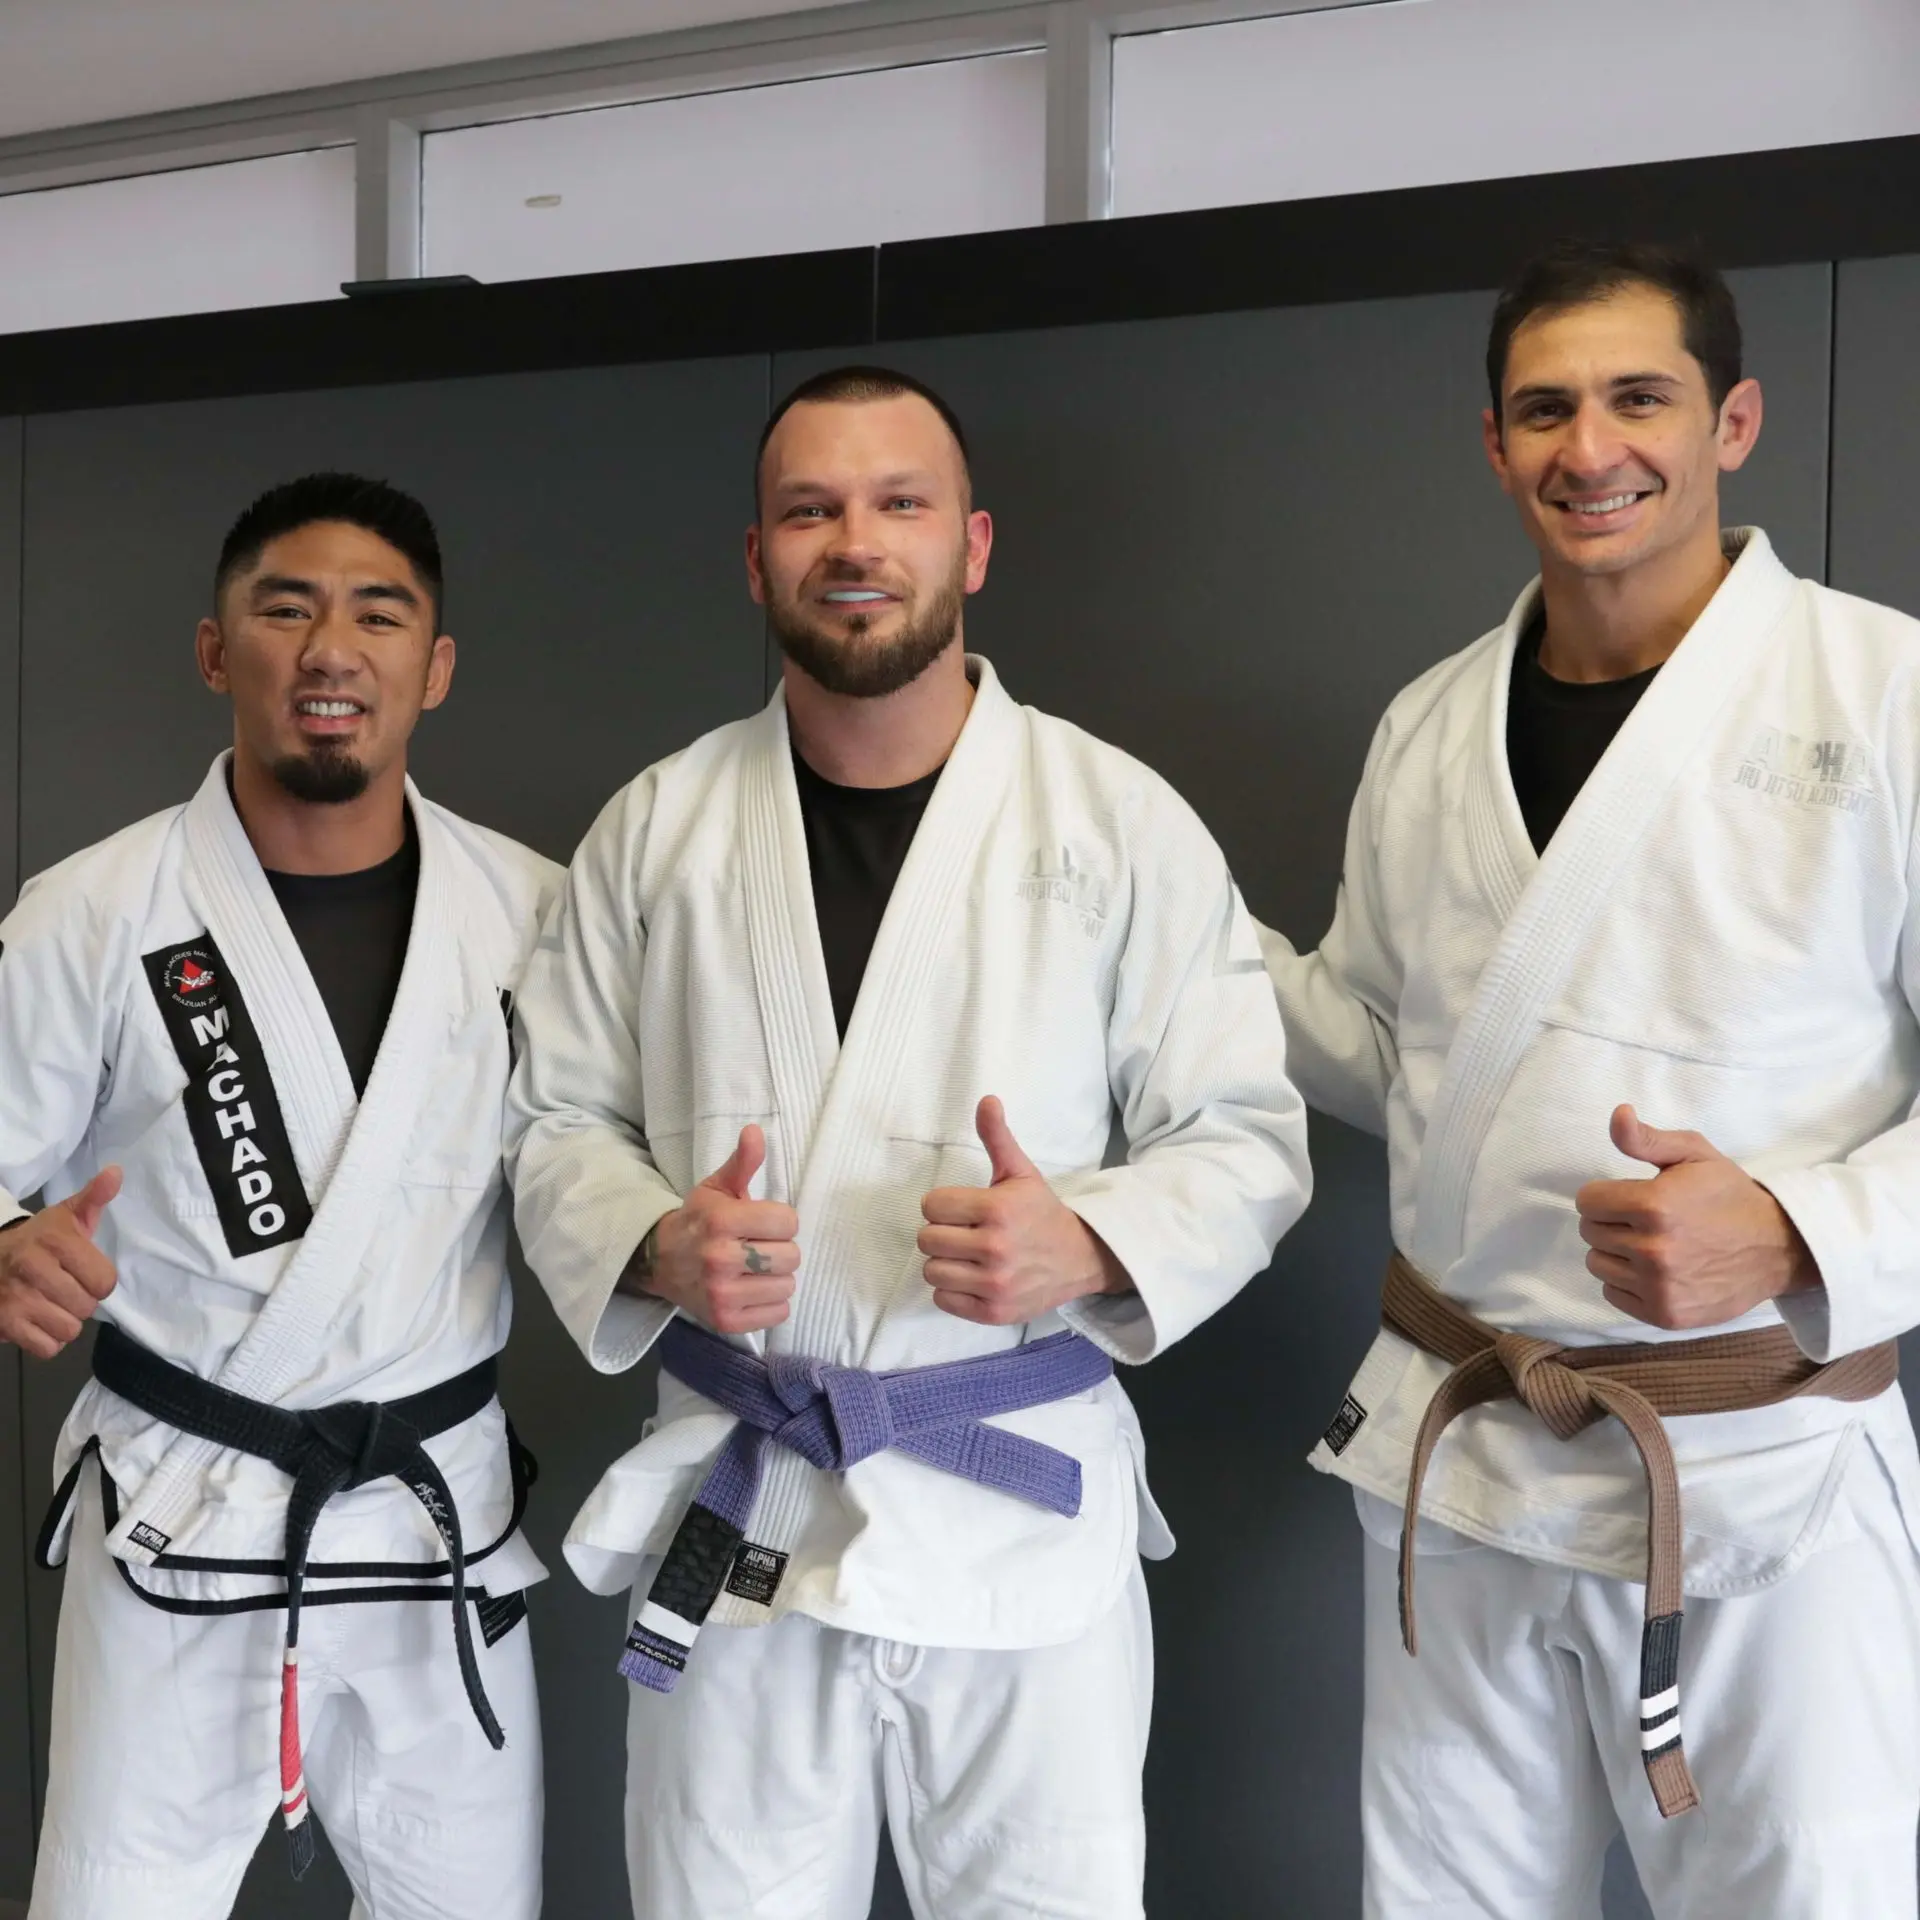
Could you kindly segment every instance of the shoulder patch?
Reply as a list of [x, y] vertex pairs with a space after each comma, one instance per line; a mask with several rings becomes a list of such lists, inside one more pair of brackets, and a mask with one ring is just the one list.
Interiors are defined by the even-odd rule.
[[188, 1078], [182, 1101], [190, 1131], [231, 1252], [236, 1258], [301, 1239], [312, 1221], [312, 1207], [298, 1173], [264, 1052], [237, 985], [209, 933], [203, 932], [190, 941], [142, 956], [142, 963], [173, 1046]]

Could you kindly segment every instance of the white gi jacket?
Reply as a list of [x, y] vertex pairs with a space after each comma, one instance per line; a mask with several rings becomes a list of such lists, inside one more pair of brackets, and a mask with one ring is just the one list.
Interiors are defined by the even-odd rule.
[[[501, 1349], [510, 1320], [501, 1142], [510, 1049], [508, 1002], [561, 873], [551, 861], [407, 792], [420, 843], [417, 896], [404, 968], [364, 1101], [358, 1102], [328, 1014], [233, 807], [222, 754], [192, 801], [136, 824], [31, 879], [0, 931], [0, 1219], [19, 1216], [18, 1194], [69, 1195], [110, 1162], [126, 1174], [97, 1234], [119, 1277], [98, 1315], [170, 1361], [255, 1399], [301, 1410], [345, 1399], [395, 1400], [460, 1374]], [[281, 1554], [288, 1478], [269, 1463], [177, 1432], [90, 1380], [65, 1423], [55, 1460], [62, 1476], [94, 1438], [122, 1510], [108, 1544], [122, 1561], [165, 1577], [175, 1560], [272, 1562]], [[427, 1443], [457, 1501], [474, 1584], [513, 1593], [544, 1571], [516, 1530], [503, 1415], [498, 1404]], [[328, 1562], [437, 1562], [445, 1550], [419, 1500], [390, 1478], [337, 1496], [323, 1511], [313, 1542], [309, 1597], [360, 1582], [327, 1574]], [[279, 1578], [218, 1566], [191, 1570], [200, 1597], [233, 1601], [279, 1588]], [[149, 1584], [178, 1594], [182, 1575]]]
[[[648, 770], [612, 800], [580, 848], [517, 1005], [523, 1043], [510, 1098], [516, 1217], [528, 1259], [596, 1368], [632, 1367], [672, 1317], [665, 1304], [614, 1293], [614, 1282], [653, 1222], [730, 1155], [745, 1122], [764, 1127], [769, 1158], [754, 1193], [797, 1207], [802, 1260], [791, 1319], [750, 1344], [872, 1369], [914, 1367], [1003, 1350], [1073, 1325], [1121, 1361], [1146, 1361], [1220, 1307], [1263, 1265], [1309, 1196], [1303, 1106], [1292, 1086], [1253, 927], [1217, 847], [1187, 806], [1149, 769], [1070, 726], [1013, 703], [985, 661], [969, 659], [977, 696], [893, 889], [844, 1043], [838, 1041], [817, 927], [783, 698]], [[1090, 1394], [1004, 1417], [1001, 1424], [1068, 1452], [1083, 1465], [1083, 1510], [1071, 1521], [888, 1451], [833, 1476], [770, 1446], [748, 1541], [792, 1558], [769, 1604], [723, 1592], [711, 1620], [754, 1625], [795, 1609], [839, 1627], [930, 1645], [1025, 1648], [1074, 1638], [1115, 1601], [1138, 1550], [1159, 1556], [1173, 1544], [1145, 1491], [1139, 1429], [1126, 1395], [1112, 1379]], [[983, 1095], [999, 1094], [1019, 1142], [1134, 1277], [1138, 1296], [1079, 1302], [1026, 1327], [982, 1328], [935, 1309], [914, 1243], [927, 1190], [989, 1180], [973, 1116]], [[593, 1590], [621, 1591], [668, 1541], [732, 1420], [669, 1377], [646, 1439], [611, 1468], [572, 1526], [567, 1558]], [[1125, 1163], [1103, 1168], [1117, 1119]]]
[[[1619, 1313], [1587, 1270], [1572, 1196], [1594, 1177], [1651, 1177], [1608, 1142], [1611, 1109], [1629, 1101], [1652, 1126], [1697, 1130], [1769, 1187], [1806, 1237], [1827, 1289], [1756, 1309], [1733, 1328], [1787, 1324], [1808, 1356], [1822, 1361], [1898, 1334], [1920, 1319], [1920, 917], [1915, 815], [1920, 788], [1920, 624], [1793, 576], [1757, 529], [1728, 535], [1732, 572], [1633, 710], [1540, 858], [1535, 857], [1513, 793], [1505, 747], [1509, 674], [1540, 589], [1529, 585], [1503, 626], [1431, 670], [1397, 696], [1377, 730], [1353, 810], [1335, 921], [1316, 954], [1262, 934], [1298, 1077], [1315, 1106], [1387, 1138], [1395, 1243], [1453, 1297], [1493, 1325], [1573, 1344], [1678, 1339]], [[1778, 1581], [1823, 1542], [1848, 1537], [1847, 1469], [1868, 1448], [1893, 1478], [1911, 1529], [1920, 1515], [1914, 1435], [1898, 1388], [1863, 1407], [1810, 1397], [1755, 1411], [1668, 1420], [1685, 1502], [1687, 1592], [1729, 1596]], [[1636, 1581], [1646, 1574], [1645, 1477], [1625, 1431], [1608, 1420], [1562, 1443], [1517, 1402], [1470, 1411], [1443, 1438], [1426, 1479], [1423, 1514], [1528, 1557]], [[1446, 1365], [1382, 1331], [1312, 1464], [1396, 1505], [1404, 1498], [1412, 1439]], [[1361, 1502], [1372, 1531], [1398, 1522]]]

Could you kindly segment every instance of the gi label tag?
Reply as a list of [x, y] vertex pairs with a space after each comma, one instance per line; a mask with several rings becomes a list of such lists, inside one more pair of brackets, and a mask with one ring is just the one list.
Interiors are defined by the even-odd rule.
[[303, 1238], [313, 1214], [296, 1166], [262, 1046], [237, 985], [209, 933], [203, 932], [190, 942], [142, 956], [150, 987], [188, 1081], [182, 1096], [185, 1115], [231, 1254], [238, 1257]]
[[1336, 1456], [1342, 1453], [1367, 1417], [1367, 1411], [1349, 1394], [1343, 1400], [1341, 1407], [1323, 1437], [1324, 1443]]
[[790, 1555], [748, 1543], [741, 1543], [724, 1587], [727, 1592], [760, 1605], [770, 1605], [779, 1585]]
[[156, 1554], [164, 1554], [170, 1545], [171, 1536], [145, 1522], [134, 1524], [129, 1530], [129, 1539], [135, 1544]]
[[486, 1646], [492, 1647], [525, 1618], [528, 1610], [524, 1592], [516, 1591], [510, 1594], [477, 1596], [475, 1602], [477, 1619]]

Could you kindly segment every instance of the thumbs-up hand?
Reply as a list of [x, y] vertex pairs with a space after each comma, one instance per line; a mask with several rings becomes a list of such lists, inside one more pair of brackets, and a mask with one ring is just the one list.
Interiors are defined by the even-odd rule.
[[1801, 1234], [1770, 1192], [1696, 1132], [1659, 1129], [1644, 1123], [1629, 1104], [1615, 1108], [1608, 1131], [1616, 1150], [1657, 1170], [1651, 1178], [1592, 1181], [1575, 1195], [1588, 1270], [1602, 1281], [1606, 1298], [1623, 1312], [1655, 1326], [1676, 1330], [1712, 1327], [1737, 1319], [1767, 1299], [1822, 1284], [1817, 1265]]
[[935, 1304], [955, 1316], [988, 1325], [1020, 1324], [1087, 1294], [1130, 1292], [1132, 1283], [1110, 1250], [1053, 1192], [1015, 1139], [999, 1099], [990, 1095], [979, 1102], [975, 1126], [990, 1163], [988, 1187], [945, 1187], [928, 1192], [921, 1205], [926, 1224], [916, 1239]]
[[80, 1334], [82, 1325], [118, 1283], [115, 1266], [94, 1242], [102, 1217], [120, 1189], [123, 1175], [118, 1165], [101, 1169], [83, 1189], [0, 1232], [0, 1337], [39, 1359], [51, 1359]]
[[731, 1335], [763, 1330], [788, 1318], [799, 1260], [797, 1212], [787, 1204], [751, 1200], [750, 1183], [765, 1160], [765, 1140], [760, 1126], [748, 1124], [727, 1161], [694, 1188], [681, 1207], [663, 1216], [649, 1233], [619, 1282], [621, 1290], [663, 1298], [714, 1332]]

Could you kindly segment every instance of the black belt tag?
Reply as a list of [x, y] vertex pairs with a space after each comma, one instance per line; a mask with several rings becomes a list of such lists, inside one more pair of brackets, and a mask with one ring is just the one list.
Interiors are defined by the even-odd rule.
[[477, 1596], [475, 1603], [477, 1617], [485, 1646], [491, 1647], [504, 1637], [527, 1616], [528, 1607], [524, 1592], [516, 1591], [510, 1594]]
[[738, 1549], [725, 1586], [726, 1592], [761, 1605], [771, 1605], [790, 1558], [788, 1554], [743, 1542]]
[[264, 1052], [237, 985], [209, 933], [203, 932], [190, 942], [142, 956], [152, 990], [188, 1082], [183, 1097], [186, 1119], [232, 1254], [237, 1257], [300, 1240], [309, 1228], [313, 1212], [294, 1160]]
[[1343, 1452], [1367, 1417], [1367, 1411], [1349, 1394], [1344, 1398], [1340, 1409], [1323, 1436], [1324, 1443], [1336, 1457]]

